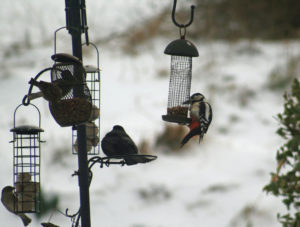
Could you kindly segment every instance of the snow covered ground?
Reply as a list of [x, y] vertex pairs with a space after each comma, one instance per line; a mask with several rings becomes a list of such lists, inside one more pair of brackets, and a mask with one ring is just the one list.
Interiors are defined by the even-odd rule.
[[[283, 142], [275, 133], [279, 123], [273, 118], [282, 110], [283, 99], [281, 93], [266, 89], [269, 74], [276, 65], [285, 63], [289, 58], [300, 54], [300, 41], [281, 42], [241, 41], [233, 43], [192, 40], [198, 49], [200, 56], [193, 59], [193, 69], [192, 92], [202, 92], [213, 105], [214, 117], [210, 130], [200, 145], [194, 140], [188, 151], [177, 154], [166, 154], [162, 148], [154, 147], [156, 135], [162, 132], [165, 124], [161, 119], [161, 115], [166, 114], [168, 89], [168, 76], [161, 76], [160, 72], [169, 70], [170, 58], [162, 52], [171, 39], [157, 38], [139, 47], [138, 55], [126, 55], [117, 45], [114, 49], [109, 45], [98, 46], [100, 51], [101, 83], [101, 138], [116, 124], [122, 125], [137, 144], [143, 140], [148, 141], [153, 152], [158, 156], [157, 160], [149, 164], [127, 167], [113, 166], [101, 169], [94, 168], [94, 176], [90, 191], [92, 226], [125, 227], [179, 227], [183, 226], [228, 227], [258, 227], [280, 226], [276, 219], [276, 214], [284, 209], [279, 199], [266, 195], [262, 190], [263, 186], [269, 182], [269, 173], [275, 169], [275, 152]], [[53, 54], [52, 37], [55, 29], [64, 25], [64, 4], [60, 1], [49, 1], [46, 10], [42, 1], [5, 1], [0, 13], [0, 23], [4, 30], [0, 38], [1, 78], [0, 112], [1, 164], [0, 188], [12, 183], [12, 145], [8, 143], [13, 137], [9, 131], [12, 127], [13, 111], [27, 92], [29, 79], [34, 76], [41, 70], [54, 64], [49, 57]], [[60, 210], [68, 208], [73, 212], [77, 211], [79, 198], [77, 179], [70, 176], [77, 168], [77, 157], [71, 154], [71, 129], [59, 127], [52, 118], [45, 101], [41, 100], [33, 102], [41, 109], [42, 117], [43, 139], [47, 141], [42, 148], [42, 186], [47, 193], [57, 193], [60, 197]], [[109, 5], [96, 0], [87, 2], [88, 18], [91, 41], [114, 32], [120, 32], [139, 19], [150, 16], [170, 3], [166, 1], [123, 1], [111, 0]], [[20, 220], [0, 206], [0, 226], [21, 226]], [[56, 212], [50, 221], [61, 226], [71, 226], [70, 220]], [[84, 56], [84, 64], [95, 64], [95, 55]], [[53, 163], [55, 151], [70, 150]], [[50, 215], [40, 220], [33, 220], [32, 226], [39, 226], [40, 221], [47, 221]], [[32, 49], [23, 45], [29, 36]], [[33, 19], [32, 14], [39, 14], [40, 20]], [[60, 47], [69, 45], [67, 38]], [[20, 114], [21, 119], [26, 118], [26, 114]]]

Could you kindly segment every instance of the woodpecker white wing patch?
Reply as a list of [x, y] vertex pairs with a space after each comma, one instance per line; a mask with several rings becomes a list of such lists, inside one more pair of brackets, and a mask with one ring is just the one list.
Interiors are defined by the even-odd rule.
[[200, 116], [202, 116], [208, 124], [211, 122], [212, 118], [212, 109], [209, 103], [207, 102], [200, 102], [199, 104]]
[[204, 101], [192, 101], [192, 103], [190, 107], [190, 111], [191, 123], [189, 126], [190, 127], [190, 131], [183, 139], [181, 143], [181, 147], [186, 143], [194, 136], [199, 135], [199, 144], [202, 139], [203, 139], [204, 135], [207, 131], [212, 120], [212, 109], [210, 105], [210, 104], [203, 100]]

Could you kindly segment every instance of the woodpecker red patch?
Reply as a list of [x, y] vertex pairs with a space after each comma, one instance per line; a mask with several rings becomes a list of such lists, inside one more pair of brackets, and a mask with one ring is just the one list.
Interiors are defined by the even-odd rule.
[[199, 121], [194, 121], [192, 118], [192, 121], [190, 125], [189, 126], [190, 130], [192, 130], [196, 128], [199, 128], [200, 126], [200, 125]]

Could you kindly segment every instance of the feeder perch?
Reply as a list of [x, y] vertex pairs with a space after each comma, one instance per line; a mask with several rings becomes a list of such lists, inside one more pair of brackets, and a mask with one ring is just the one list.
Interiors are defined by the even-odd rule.
[[14, 116], [14, 127], [9, 131], [13, 132], [13, 140], [11, 141], [13, 144], [13, 167], [14, 183], [15, 191], [17, 199], [14, 205], [14, 209], [16, 213], [38, 213], [40, 210], [40, 158], [41, 142], [40, 133], [44, 131], [40, 126], [40, 113], [37, 107], [31, 104], [38, 112], [39, 116], [39, 126], [25, 125], [16, 126], [16, 113], [21, 104], [15, 109]]
[[[95, 44], [89, 42], [88, 46], [92, 46], [96, 50], [97, 56], [97, 66], [87, 65], [83, 67], [86, 73], [86, 82], [88, 87], [91, 94], [92, 103], [92, 107], [91, 114], [87, 122], [84, 123], [86, 127], [86, 133], [87, 155], [98, 155], [100, 152], [100, 142], [99, 144], [100, 138], [100, 80], [99, 57], [99, 53], [97, 48]], [[72, 131], [72, 154], [78, 154], [77, 128], [76, 126], [73, 126]]]
[[189, 99], [190, 95], [191, 84], [192, 76], [192, 57], [199, 57], [198, 51], [194, 44], [189, 41], [185, 39], [186, 29], [193, 21], [194, 10], [194, 6], [191, 6], [191, 17], [190, 22], [184, 25], [177, 23], [176, 19], [175, 21], [176, 0], [174, 0], [173, 8], [172, 13], [172, 18], [173, 22], [176, 26], [180, 28], [180, 39], [175, 40], [170, 43], [165, 49], [164, 53], [171, 56], [171, 70], [169, 84], [168, 102], [167, 111], [167, 115], [163, 115], [162, 118], [164, 121], [177, 123], [182, 124], [189, 124], [190, 120], [188, 117], [188, 104], [183, 104], [183, 102]]
[[86, 84], [86, 73], [82, 65], [81, 61], [77, 58], [68, 54], [61, 53], [51, 56], [55, 63], [52, 68], [51, 73], [51, 79], [52, 83], [58, 83], [62, 89], [62, 96], [59, 102], [55, 103], [49, 103], [50, 112], [58, 124], [63, 127], [77, 125], [85, 122], [89, 120], [92, 110], [92, 101], [90, 92]]

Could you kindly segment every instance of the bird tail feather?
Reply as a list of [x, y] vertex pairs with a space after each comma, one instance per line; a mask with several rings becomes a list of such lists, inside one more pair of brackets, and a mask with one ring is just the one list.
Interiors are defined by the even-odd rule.
[[24, 226], [28, 226], [31, 221], [31, 219], [27, 216], [24, 214], [19, 214], [20, 218], [21, 218], [24, 225]]
[[31, 93], [28, 97], [29, 100], [33, 100], [38, 98], [43, 97], [43, 93], [41, 92], [37, 92], [35, 93]]
[[29, 84], [36, 86], [40, 85], [39, 84], [35, 79], [31, 78], [31, 81], [30, 79]]
[[[196, 136], [196, 135], [201, 135], [201, 131], [200, 128], [196, 128], [192, 130], [183, 138], [183, 140], [181, 142], [181, 147], [179, 148], [182, 148], [192, 137]], [[200, 136], [200, 140], [201, 140], [201, 136]]]

